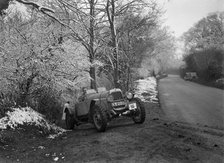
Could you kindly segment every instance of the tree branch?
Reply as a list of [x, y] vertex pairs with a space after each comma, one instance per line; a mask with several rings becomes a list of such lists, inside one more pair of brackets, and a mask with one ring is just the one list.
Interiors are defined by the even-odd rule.
[[15, 0], [18, 2], [26, 5], [30, 5], [34, 7], [35, 8], [36, 8], [40, 11], [47, 11], [53, 13], [54, 13], [56, 12], [52, 9], [45, 7], [42, 6], [34, 2], [30, 2], [22, 0]]

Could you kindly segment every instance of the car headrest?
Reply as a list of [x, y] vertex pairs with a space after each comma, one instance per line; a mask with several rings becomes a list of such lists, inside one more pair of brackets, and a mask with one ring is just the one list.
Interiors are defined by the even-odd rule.
[[101, 87], [97, 88], [97, 91], [100, 92], [105, 92], [106, 90], [106, 88], [104, 87]]
[[95, 89], [88, 89], [90, 90], [86, 90], [86, 94], [89, 94], [96, 93]]

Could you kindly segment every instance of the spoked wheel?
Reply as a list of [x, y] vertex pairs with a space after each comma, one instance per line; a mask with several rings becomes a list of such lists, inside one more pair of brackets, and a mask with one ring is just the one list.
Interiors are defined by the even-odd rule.
[[94, 125], [97, 130], [97, 131], [102, 132], [104, 132], [106, 130], [107, 124], [107, 117], [106, 113], [104, 109], [97, 105], [95, 105], [93, 109], [93, 113], [92, 116]]
[[145, 120], [146, 114], [144, 106], [140, 99], [136, 98], [134, 98], [133, 101], [135, 101], [137, 105], [137, 110], [136, 114], [133, 118], [133, 121], [138, 124], [140, 124], [144, 122]]
[[69, 113], [69, 111], [66, 111], [66, 119], [65, 120], [66, 124], [66, 128], [69, 129], [73, 129], [74, 127], [75, 121], [72, 114]]

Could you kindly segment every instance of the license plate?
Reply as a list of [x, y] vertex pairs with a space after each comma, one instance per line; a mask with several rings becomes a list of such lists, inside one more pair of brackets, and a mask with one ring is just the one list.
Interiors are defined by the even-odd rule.
[[137, 108], [137, 107], [136, 103], [132, 103], [130, 104], [129, 105], [129, 110], [133, 110]]
[[121, 102], [118, 102], [112, 103], [113, 108], [114, 107], [124, 105], [126, 104], [122, 101]]

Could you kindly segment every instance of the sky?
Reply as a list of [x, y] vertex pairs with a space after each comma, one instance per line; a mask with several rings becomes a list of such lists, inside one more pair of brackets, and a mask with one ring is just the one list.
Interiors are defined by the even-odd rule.
[[217, 11], [224, 11], [224, 0], [158, 0], [158, 1], [163, 7], [166, 12], [164, 15], [164, 20], [165, 25], [169, 26], [172, 31], [174, 31], [175, 36], [178, 37], [180, 36], [196, 23], [201, 19], [204, 17], [206, 17], [209, 13]]

